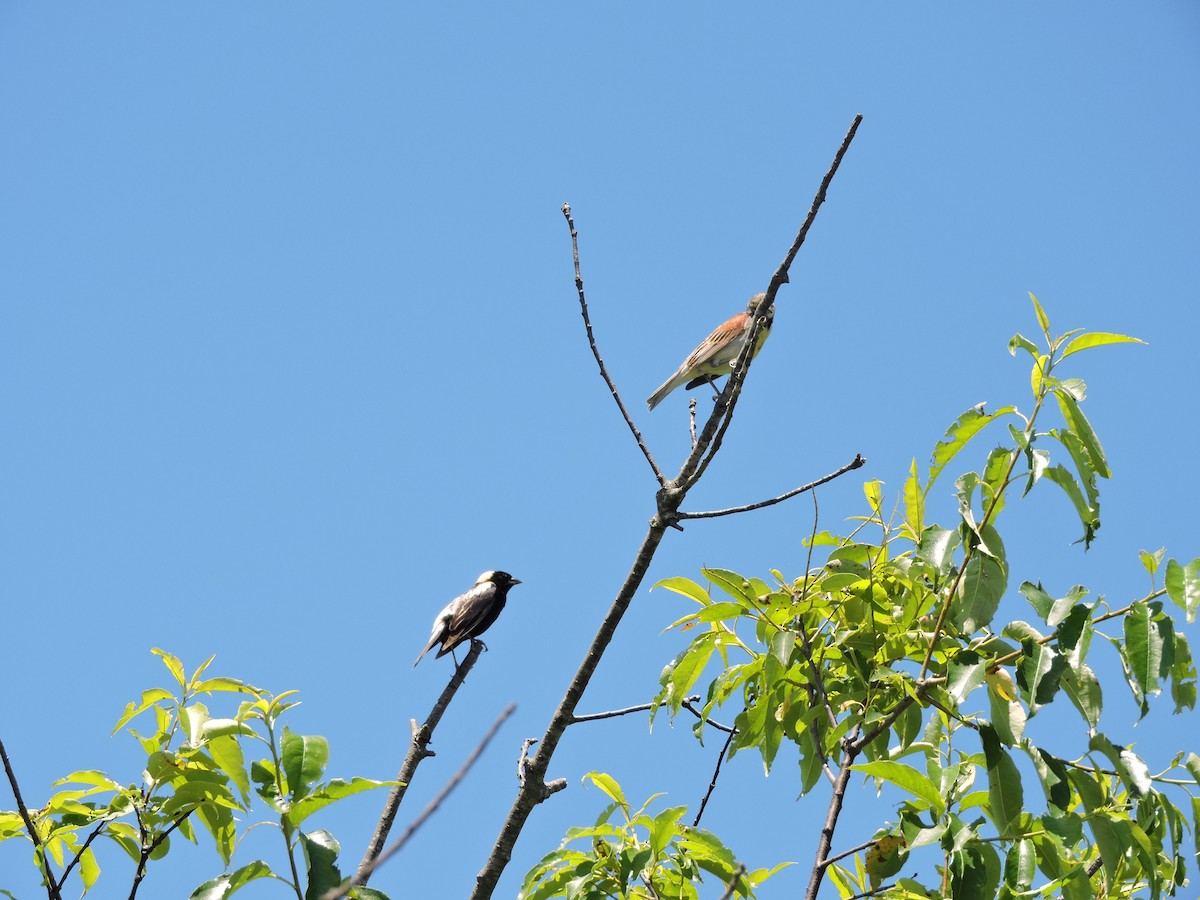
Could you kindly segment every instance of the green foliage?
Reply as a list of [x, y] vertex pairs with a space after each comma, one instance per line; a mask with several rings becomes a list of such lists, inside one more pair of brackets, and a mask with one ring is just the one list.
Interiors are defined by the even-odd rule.
[[[1020, 584], [1030, 617], [999, 625], [993, 621], [1008, 590], [1009, 566], [999, 527], [1013, 486], [1024, 495], [1043, 481], [1059, 486], [1079, 518], [1085, 550], [1100, 530], [1099, 481], [1112, 475], [1099, 438], [1082, 409], [1086, 386], [1058, 372], [1064, 360], [1097, 346], [1139, 342], [1123, 335], [1077, 331], [1053, 338], [1045, 311], [1031, 294], [1044, 346], [1017, 334], [1008, 345], [1031, 356], [1032, 408], [1026, 416], [1015, 405], [963, 412], [937, 444], [923, 480], [915, 460], [900, 496], [897, 517], [886, 519], [880, 482], [865, 485], [869, 511], [846, 537], [814, 532], [809, 548], [829, 547], [825, 561], [793, 579], [773, 570], [771, 583], [722, 569], [702, 569], [703, 583], [676, 577], [659, 583], [698, 607], [671, 626], [690, 633], [690, 643], [664, 668], [656, 701], [672, 718], [697, 688], [706, 698], [694, 733], [702, 740], [707, 717], [727, 703], [737, 710], [731, 752], [756, 751], [767, 772], [783, 757], [799, 766], [801, 795], [810, 792], [824, 770], [851, 769], [899, 791], [900, 834], [883, 832], [866, 859], [825, 869], [843, 897], [877, 889], [899, 857], [934, 852], [935, 882], [901, 879], [885, 889], [886, 897], [1169, 896], [1184, 882], [1186, 860], [1198, 847], [1183, 845], [1184, 822], [1198, 835], [1200, 758], [1179, 756], [1164, 772], [1152, 774], [1140, 757], [1099, 731], [1104, 694], [1088, 659], [1096, 635], [1115, 648], [1143, 717], [1152, 697], [1169, 687], [1177, 713], [1196, 706], [1196, 670], [1186, 637], [1177, 631], [1160, 598], [1167, 594], [1192, 621], [1200, 604], [1200, 562], [1166, 561], [1166, 586], [1116, 610], [1077, 585], [1058, 598], [1038, 584]], [[956, 481], [957, 518], [948, 528], [926, 521], [930, 490], [941, 474], [990, 424], [1005, 421], [1008, 440], [987, 452], [979, 470], [963, 472]], [[1079, 714], [1083, 742], [1074, 757], [1061, 756], [1025, 737], [1027, 721], [1064, 696]], [[1037, 783], [1024, 785], [1018, 755], [1031, 760]], [[1141, 554], [1153, 578], [1165, 553]], [[1042, 424], [1053, 409], [1060, 423]]]
[[[30, 810], [40, 845], [34, 852], [40, 870], [51, 873], [59, 892], [74, 872], [85, 894], [101, 874], [92, 845], [103, 836], [121, 847], [134, 863], [134, 893], [151, 864], [168, 855], [173, 832], [195, 843], [195, 822], [209, 834], [226, 871], [195, 889], [192, 900], [223, 899], [257, 878], [273, 878], [288, 884], [297, 897], [316, 897], [342, 882], [336, 863], [338, 844], [326, 831], [300, 832], [299, 824], [323, 807], [353, 793], [393, 784], [363, 779], [321, 781], [330, 751], [323, 736], [299, 736], [280, 726], [281, 717], [296, 704], [293, 691], [276, 696], [231, 677], [203, 677], [212, 660], [211, 656], [189, 678], [179, 658], [154, 648], [175, 682], [174, 687], [149, 689], [127, 706], [114, 728], [114, 733], [141, 717], [153, 718], [149, 734], [129, 729], [147, 756], [141, 785], [124, 785], [99, 771], [78, 771], [54, 783], [59, 789], [40, 810]], [[279, 817], [272, 823], [281, 833], [287, 861], [286, 874], [277, 873], [262, 859], [229, 870], [239, 839], [247, 831], [234, 816], [250, 811], [252, 789]], [[213, 717], [200, 696], [233, 695], [240, 701], [232, 718]], [[18, 812], [0, 812], [0, 839], [30, 838]], [[245, 744], [260, 745], [266, 756], [246, 766], [243, 750]], [[303, 879], [297, 878], [297, 848], [303, 851]], [[363, 889], [353, 896], [384, 897], [380, 892]]]
[[[647, 811], [659, 795], [655, 795], [634, 812], [615, 779], [604, 773], [592, 772], [584, 778], [611, 799], [592, 827], [571, 829], [560, 847], [546, 856], [528, 872], [519, 895], [522, 900], [537, 900], [565, 896], [582, 900], [606, 898], [698, 898], [696, 883], [707, 873], [733, 891], [727, 896], [754, 897], [754, 889], [785, 866], [747, 871], [738, 865], [735, 855], [711, 832], [682, 823], [687, 807], [666, 807], [654, 815]], [[582, 841], [584, 847], [571, 846]]]

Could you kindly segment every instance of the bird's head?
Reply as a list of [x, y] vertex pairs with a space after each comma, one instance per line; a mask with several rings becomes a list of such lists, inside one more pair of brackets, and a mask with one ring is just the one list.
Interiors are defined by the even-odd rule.
[[502, 588], [510, 587], [521, 583], [522, 582], [506, 572], [498, 570], [488, 570], [480, 575], [476, 582], [476, 585], [482, 584], [486, 582], [491, 582]]
[[[767, 294], [763, 291], [751, 297], [748, 303], [746, 311], [749, 316], [753, 317], [759, 313], [762, 305], [766, 299]], [[766, 314], [767, 321], [765, 325], [769, 328], [773, 322], [774, 308], [774, 303]]]

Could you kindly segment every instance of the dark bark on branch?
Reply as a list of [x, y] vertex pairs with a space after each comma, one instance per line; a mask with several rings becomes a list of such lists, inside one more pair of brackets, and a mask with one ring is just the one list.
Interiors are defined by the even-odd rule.
[[406, 828], [397, 840], [368, 863], [364, 860], [354, 878], [337, 888], [328, 891], [320, 900], [338, 900], [346, 895], [353, 887], [363, 884], [368, 877], [385, 862], [403, 849], [406, 843], [437, 810], [463, 779], [486, 748], [501, 726], [516, 710], [516, 704], [510, 704], [498, 717], [458, 770], [418, 816]]
[[401, 802], [421, 760], [435, 754], [428, 749], [433, 733], [450, 702], [481, 654], [484, 645], [477, 639], [472, 639], [470, 649], [463, 662], [456, 667], [448, 683], [432, 709], [424, 724], [418, 727], [414, 720], [409, 748], [396, 779], [397, 783], [390, 792], [376, 829], [354, 878], [353, 885], [365, 885], [383, 848]]

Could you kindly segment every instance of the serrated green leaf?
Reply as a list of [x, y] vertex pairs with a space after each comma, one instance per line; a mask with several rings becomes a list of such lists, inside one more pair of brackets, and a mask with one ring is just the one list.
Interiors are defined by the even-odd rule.
[[905, 514], [905, 520], [914, 535], [922, 535], [924, 530], [925, 508], [925, 494], [921, 487], [916, 459], [911, 460], [910, 471], [903, 488], [902, 496]]
[[142, 692], [140, 700], [131, 702], [127, 706], [111, 732], [115, 735], [123, 726], [142, 712], [160, 702], [173, 699], [173, 693], [164, 689], [156, 688]]
[[1139, 601], [1133, 604], [1124, 618], [1125, 649], [1128, 656], [1131, 672], [1143, 694], [1157, 694], [1161, 690], [1159, 679], [1167, 675], [1171, 663], [1166, 657], [1165, 623], [1155, 614], [1154, 604]]
[[1071, 354], [1094, 347], [1122, 343], [1128, 343], [1145, 344], [1146, 342], [1130, 336], [1120, 334], [1101, 332], [1089, 332], [1078, 335], [1068, 342], [1063, 349], [1060, 358], [1064, 359]]
[[1100, 526], [1098, 512], [1085, 498], [1074, 476], [1063, 465], [1048, 466], [1043, 476], [1060, 487], [1071, 501], [1084, 528], [1084, 534], [1079, 540], [1088, 548]]
[[1071, 803], [1071, 794], [1068, 770], [1063, 761], [1034, 745], [1028, 739], [1021, 742], [1022, 749], [1029, 755], [1036, 771], [1049, 804], [1057, 810], [1056, 815], [1067, 811]]

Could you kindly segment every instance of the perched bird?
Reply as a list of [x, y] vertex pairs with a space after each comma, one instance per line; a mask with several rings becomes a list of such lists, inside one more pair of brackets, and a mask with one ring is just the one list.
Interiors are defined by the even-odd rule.
[[435, 618], [429, 642], [414, 663], [414, 668], [434, 645], [440, 642], [441, 646], [436, 656], [440, 658], [462, 643], [476, 637], [485, 631], [495, 622], [505, 605], [509, 589], [522, 582], [505, 572], [489, 570], [481, 574], [471, 589], [452, 600]]
[[[751, 298], [745, 311], [738, 313], [719, 326], [691, 353], [675, 373], [647, 399], [649, 409], [653, 410], [667, 395], [681, 385], [685, 385], [688, 390], [713, 381], [719, 377], [731, 374], [732, 369], [752, 327], [758, 306], [766, 297], [766, 293], [758, 293]], [[773, 305], [758, 333], [754, 356], [760, 351], [769, 333], [773, 320], [774, 309]]]

